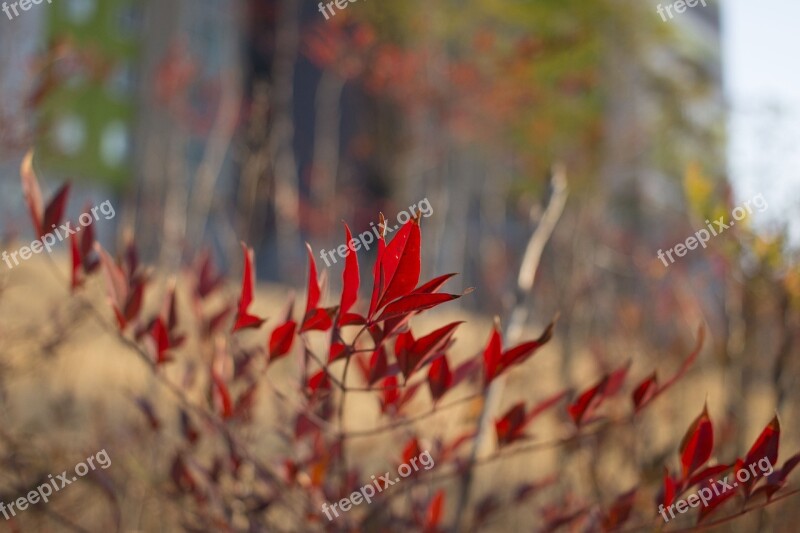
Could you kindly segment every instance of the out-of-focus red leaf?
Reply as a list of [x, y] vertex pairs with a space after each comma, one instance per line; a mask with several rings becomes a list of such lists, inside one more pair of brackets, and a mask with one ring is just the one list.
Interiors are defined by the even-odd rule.
[[158, 431], [161, 425], [161, 424], [150, 401], [143, 397], [139, 397], [135, 399], [136, 404], [142, 412], [145, 415], [152, 430]]
[[668, 469], [665, 466], [664, 470], [663, 487], [663, 491], [662, 500], [665, 507], [668, 507], [674, 502], [677, 490], [677, 486], [676, 482], [670, 474]]
[[238, 398], [233, 409], [232, 416], [247, 421], [252, 420], [252, 410], [255, 404], [258, 383], [254, 382], [246, 388], [244, 392]]
[[199, 440], [200, 434], [192, 423], [190, 418], [188, 414], [185, 410], [180, 410], [180, 420], [181, 432], [186, 440], [191, 444], [195, 444]]
[[657, 377], [655, 371], [653, 374], [640, 383], [633, 392], [632, 397], [635, 409], [638, 412], [643, 406], [647, 402], [653, 398], [658, 389]]
[[682, 377], [683, 377], [699, 356], [704, 343], [705, 330], [702, 324], [698, 329], [697, 341], [694, 348], [688, 357], [684, 361], [676, 374], [661, 386], [657, 386], [657, 380], [655, 372], [641, 383], [635, 390], [633, 394], [633, 398], [635, 409], [637, 413], [674, 384]]
[[331, 344], [329, 352], [328, 362], [329, 364], [337, 360], [347, 357], [351, 352], [348, 346], [341, 342], [336, 341]]
[[325, 308], [317, 308], [312, 310], [306, 315], [300, 330], [301, 333], [314, 330], [323, 331], [327, 331], [333, 326], [333, 322], [332, 318], [335, 314], [335, 308], [331, 309]]
[[253, 296], [254, 274], [252, 266], [252, 261], [253, 251], [246, 246], [245, 243], [241, 243], [244, 257], [244, 268], [242, 280], [242, 284], [237, 314], [232, 330], [233, 333], [241, 329], [253, 328], [257, 329], [263, 324], [264, 319], [254, 315], [249, 314], [248, 310], [253, 300]]
[[270, 362], [287, 355], [292, 347], [295, 335], [297, 324], [292, 320], [290, 320], [279, 326], [272, 332], [269, 343]]
[[679, 450], [681, 455], [682, 475], [682, 479], [686, 479], [699, 468], [704, 465], [711, 455], [713, 448], [714, 439], [713, 432], [713, 427], [707, 412], [707, 406], [704, 406], [703, 412], [693, 421], [682, 440]]
[[43, 213], [44, 209], [41, 191], [32, 163], [33, 157], [33, 149], [27, 152], [22, 161], [20, 171], [23, 195], [25, 199], [34, 227], [36, 235], [40, 238], [43, 234]]
[[523, 436], [524, 425], [525, 421], [525, 407], [524, 402], [520, 402], [511, 407], [500, 419], [495, 422], [495, 427], [497, 435], [498, 443], [501, 446], [509, 444]]
[[589, 420], [593, 414], [603, 401], [617, 393], [624, 381], [626, 375], [630, 364], [626, 364], [625, 366], [603, 377], [600, 382], [580, 395], [568, 408], [568, 412], [576, 425], [580, 426]]
[[453, 377], [450, 371], [446, 356], [442, 356], [431, 363], [428, 375], [428, 382], [432, 398], [435, 403], [449, 390], [453, 383]]
[[775, 492], [785, 485], [786, 480], [788, 476], [800, 462], [800, 453], [793, 456], [784, 463], [781, 469], [773, 469], [773, 472], [767, 478], [767, 484], [759, 489], [765, 491], [767, 495], [767, 499], [771, 499]]
[[485, 381], [485, 387], [496, 377], [501, 360], [502, 350], [502, 343], [500, 333], [495, 325], [483, 353], [483, 362]]
[[547, 326], [545, 330], [538, 339], [521, 344], [504, 352], [500, 357], [500, 361], [495, 372], [495, 377], [504, 371], [515, 365], [523, 363], [528, 358], [551, 339], [555, 323], [555, 321]]
[[212, 260], [211, 253], [208, 249], [204, 249], [201, 253], [195, 268], [196, 272], [195, 294], [201, 299], [205, 298], [224, 284], [224, 276], [216, 272]]
[[382, 344], [378, 349], [374, 351], [369, 361], [369, 366], [368, 381], [369, 385], [372, 385], [387, 375], [388, 369], [388, 360], [385, 348]]
[[76, 236], [73, 233], [70, 237], [71, 261], [71, 291], [74, 291], [83, 284], [83, 280], [81, 271], [82, 263], [82, 259]]
[[[348, 312], [357, 300], [360, 281], [358, 260], [354, 250], [350, 249], [345, 261], [345, 267], [343, 273], [343, 288], [340, 303], [338, 324], [343, 325], [344, 319]], [[349, 227], [345, 224], [347, 246], [349, 247], [352, 239], [352, 235]]]
[[712, 492], [711, 498], [707, 501], [705, 505], [700, 507], [697, 523], [700, 523], [710, 515], [725, 502], [737, 494], [737, 490], [723, 490], [716, 492], [712, 486], [716, 484], [706, 481], [698, 491], [707, 489]]
[[762, 431], [748, 452], [744, 461], [746, 466], [756, 462], [761, 459], [766, 457], [772, 466], [777, 463], [781, 428], [777, 414]]
[[156, 351], [155, 364], [158, 366], [171, 360], [173, 358], [166, 352], [171, 348], [167, 329], [160, 317], [157, 317], [154, 322], [150, 333], [155, 343]]
[[67, 182], [61, 186], [45, 209], [41, 232], [39, 239], [51, 231], [62, 222], [68, 196], [70, 189], [70, 184]]
[[308, 315], [308, 313], [317, 308], [321, 294], [316, 265], [310, 245], [306, 242], [309, 264], [309, 270], [307, 290], [307, 301], [305, 314]]
[[709, 466], [699, 471], [689, 478], [689, 480], [681, 487], [685, 490], [709, 478], [714, 477], [731, 469], [731, 465], [721, 464], [719, 465]]
[[215, 400], [219, 407], [223, 418], [230, 418], [233, 414], [233, 405], [230, 393], [227, 386], [222, 378], [212, 366], [211, 376], [212, 380], [212, 389]]
[[316, 394], [319, 391], [326, 390], [330, 390], [331, 387], [329, 378], [325, 370], [321, 369], [310, 377], [308, 381], [308, 388], [312, 394]]
[[433, 497], [430, 502], [427, 509], [425, 522], [423, 530], [426, 533], [433, 533], [439, 530], [439, 526], [441, 522], [444, 499], [444, 491], [440, 488]]
[[401, 371], [407, 380], [417, 369], [423, 366], [435, 356], [445, 350], [455, 330], [462, 322], [454, 322], [436, 330], [416, 341], [410, 331], [398, 335], [395, 345], [395, 354]]
[[618, 497], [603, 518], [602, 527], [603, 531], [613, 531], [617, 529], [625, 523], [629, 519], [635, 500], [637, 489], [634, 488]]

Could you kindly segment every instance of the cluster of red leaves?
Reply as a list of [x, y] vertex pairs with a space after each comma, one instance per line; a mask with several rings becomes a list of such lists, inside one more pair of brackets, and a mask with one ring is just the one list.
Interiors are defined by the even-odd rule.
[[[710, 490], [711, 497], [707, 504], [701, 507], [698, 516], [698, 523], [704, 520], [724, 503], [738, 495], [742, 496], [745, 506], [755, 495], [764, 494], [768, 502], [784, 484], [789, 474], [800, 461], [800, 452], [794, 455], [784, 463], [781, 468], [777, 468], [780, 433], [780, 423], [776, 415], [766, 426], [743, 458], [738, 458], [731, 463], [706, 466], [713, 452], [714, 438], [713, 426], [706, 407], [692, 423], [681, 441], [679, 449], [681, 469], [673, 475], [665, 467], [664, 484], [660, 500], [665, 507], [669, 507], [683, 494], [694, 487], [700, 488], [709, 488], [726, 474], [732, 478], [739, 480], [744, 477], [746, 481], [731, 481], [732, 490]], [[772, 468], [772, 473], [768, 475], [751, 467], [766, 458]], [[745, 472], [744, 476], [740, 476], [738, 472]], [[759, 469], [763, 468], [759, 463]]]
[[[177, 414], [183, 443], [171, 462], [171, 475], [177, 492], [191, 496], [203, 508], [220, 499], [220, 479], [227, 474], [238, 480], [241, 464], [252, 461], [258, 479], [270, 488], [259, 495], [236, 494], [256, 514], [283, 498], [274, 473], [247, 455], [228, 427], [230, 422], [250, 422], [260, 381], [252, 367], [262, 355], [265, 369], [302, 347], [301, 389], [308, 403], [295, 413], [291, 429], [280, 432], [294, 448], [306, 440], [296, 457], [284, 460], [283, 483], [301, 486], [332, 502], [361, 487], [364, 477], [357, 466], [343, 471], [338, 481], [332, 473], [343, 463], [344, 435], [331, 436], [324, 428], [334, 425], [333, 389], [347, 393], [347, 366], [354, 361], [367, 387], [361, 391], [375, 395], [382, 413], [395, 418], [426, 384], [434, 407], [447, 393], [466, 381], [481, 382], [483, 391], [512, 368], [525, 362], [553, 337], [554, 321], [537, 339], [504, 349], [499, 328], [495, 325], [483, 350], [451, 370], [448, 355], [461, 322], [453, 322], [421, 336], [412, 333], [410, 318], [464, 295], [439, 292], [453, 274], [446, 274], [421, 284], [421, 236], [418, 216], [406, 223], [387, 244], [385, 237], [383, 216], [368, 308], [358, 309], [361, 272], [354, 250], [347, 256], [342, 277], [342, 293], [336, 306], [322, 306], [325, 276], [319, 276], [310, 247], [306, 306], [301, 317], [295, 317], [293, 298], [265, 339], [262, 347], [241, 348], [237, 336], [243, 330], [259, 331], [268, 320], [255, 314], [253, 251], [242, 243], [244, 264], [237, 306], [223, 294], [224, 278], [216, 272], [206, 252], [191, 269], [191, 299], [200, 345], [211, 346], [207, 368], [207, 413], [198, 415], [197, 408], [180, 407]], [[157, 313], [143, 311], [143, 297], [150, 280], [131, 242], [117, 262], [85, 231], [80, 242], [72, 241], [72, 290], [80, 288], [85, 277], [101, 267], [106, 280], [107, 292], [120, 336], [132, 335], [155, 368], [178, 361], [174, 353], [184, 345], [188, 322], [179, 318], [176, 281], [170, 283]], [[674, 475], [666, 472], [661, 502], [667, 506], [692, 487], [706, 484], [729, 471], [735, 474], [763, 457], [776, 464], [780, 429], [777, 417], [766, 427], [746, 455], [730, 464], [707, 466], [713, 447], [713, 429], [706, 409], [690, 426], [680, 446], [681, 470]], [[566, 412], [577, 430], [599, 419], [599, 407], [622, 389], [631, 363], [606, 374], [581, 393], [559, 392], [530, 407], [519, 401], [494, 422], [500, 449], [530, 437], [526, 430], [535, 419], [571, 395]], [[546, 507], [543, 516], [552, 530], [589, 515], [598, 530], [616, 530], [630, 518], [637, 488], [618, 496], [606, 510], [592, 513], [589, 505], [567, 512]], [[37, 236], [62, 220], [70, 186], [64, 185], [45, 208], [29, 154], [22, 166], [23, 188]], [[770, 500], [800, 461], [798, 453], [769, 475], [740, 484], [737, 490], [718, 495], [699, 513], [702, 520], [735, 494], [743, 494], [745, 503], [760, 493]], [[701, 328], [696, 346], [673, 376], [660, 386], [655, 372], [635, 386], [631, 396], [635, 416], [688, 372], [700, 353], [704, 335]], [[409, 528], [432, 532], [440, 530], [445, 493], [440, 490], [426, 498], [413, 500], [411, 514], [403, 519]], [[464, 465], [458, 451], [475, 436], [470, 431], [446, 443], [432, 442], [437, 461]], [[225, 446], [206, 465], [194, 453], [210, 427], [216, 429]], [[164, 427], [156, 408], [146, 397], [134, 399], [154, 432]], [[476, 504], [475, 523], [480, 524], [501, 505], [496, 495], [490, 495]], [[325, 334], [328, 348], [328, 359], [318, 358], [308, 346], [306, 335]], [[403, 445], [402, 462], [408, 464], [422, 449], [415, 433]], [[513, 499], [517, 504], [553, 481], [518, 488]], [[188, 370], [182, 388], [189, 390], [197, 374]], [[345, 361], [342, 377], [337, 379], [333, 366]], [[218, 514], [210, 513], [207, 518], [222, 527]], [[351, 230], [345, 225], [346, 242], [351, 242]], [[309, 510], [308, 519], [319, 520], [319, 515]]]

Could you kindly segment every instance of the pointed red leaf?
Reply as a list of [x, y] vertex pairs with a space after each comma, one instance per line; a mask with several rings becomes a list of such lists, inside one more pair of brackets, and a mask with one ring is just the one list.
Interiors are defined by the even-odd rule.
[[40, 238], [54, 229], [53, 227], [61, 223], [62, 221], [70, 188], [70, 184], [67, 182], [61, 186], [45, 209]]
[[656, 373], [654, 373], [643, 381], [637, 386], [632, 395], [635, 411], [637, 412], [650, 400], [655, 396], [658, 388], [658, 383]]
[[419, 223], [419, 218], [408, 221], [386, 247], [382, 260], [382, 265], [386, 288], [377, 305], [378, 309], [390, 302], [413, 291], [419, 281], [421, 265], [421, 237]]
[[433, 279], [420, 286], [412, 292], [416, 294], [435, 293], [449, 280], [458, 274], [453, 273], [449, 274], [446, 274]]
[[486, 347], [483, 352], [484, 382], [486, 387], [495, 378], [498, 372], [501, 361], [502, 343], [499, 331], [496, 326], [493, 329]]
[[248, 310], [254, 298], [253, 295], [254, 275], [252, 265], [252, 261], [253, 251], [247, 247], [244, 243], [241, 243], [244, 257], [244, 267], [242, 280], [242, 284], [236, 319], [231, 332], [235, 332], [241, 329], [253, 328], [257, 329], [263, 324], [264, 319], [254, 315], [249, 314]]
[[[360, 281], [359, 272], [359, 266], [356, 254], [354, 250], [350, 249], [345, 262], [345, 267], [343, 273], [343, 288], [340, 303], [338, 324], [342, 326], [345, 316], [357, 300]], [[349, 227], [345, 224], [347, 246], [349, 247], [352, 239], [352, 235]]]
[[20, 170], [22, 190], [37, 237], [43, 236], [43, 213], [44, 209], [42, 196], [37, 177], [32, 165], [33, 155], [33, 151], [31, 150], [26, 153], [23, 159]]
[[513, 366], [522, 363], [533, 354], [542, 346], [548, 342], [552, 337], [555, 322], [551, 322], [537, 340], [524, 343], [508, 350], [500, 356], [500, 362], [494, 376], [496, 376]]
[[499, 447], [508, 444], [522, 437], [525, 424], [525, 406], [523, 402], [519, 402], [511, 407], [500, 419], [495, 422], [495, 426]]
[[594, 412], [606, 398], [610, 397], [617, 393], [623, 382], [629, 368], [629, 364], [607, 375], [597, 384], [580, 395], [568, 408], [568, 412], [576, 425], [579, 426], [588, 421]]
[[388, 304], [375, 322], [382, 322], [394, 318], [404, 317], [409, 314], [432, 308], [447, 302], [460, 298], [461, 295], [438, 293], [436, 294], [412, 294], [398, 299]]
[[453, 377], [450, 371], [446, 355], [434, 360], [430, 366], [428, 377], [428, 381], [431, 395], [435, 403], [449, 390], [453, 383]]
[[703, 412], [693, 421], [682, 440], [680, 448], [682, 471], [682, 479], [686, 479], [705, 463], [710, 458], [713, 448], [714, 439], [713, 432], [713, 427], [707, 412], [707, 406], [704, 406]]
[[270, 336], [269, 347], [270, 362], [282, 357], [289, 353], [293, 344], [297, 325], [294, 321], [290, 320], [275, 329]]

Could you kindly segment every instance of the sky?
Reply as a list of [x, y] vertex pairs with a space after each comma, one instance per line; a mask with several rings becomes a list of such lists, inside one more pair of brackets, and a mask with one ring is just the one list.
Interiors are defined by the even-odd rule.
[[762, 193], [770, 206], [754, 220], [755, 226], [766, 229], [782, 222], [789, 225], [793, 243], [800, 244], [800, 67], [800, 28], [800, 0], [722, 0], [724, 81], [731, 113], [729, 135], [729, 165], [738, 198], [742, 201]]

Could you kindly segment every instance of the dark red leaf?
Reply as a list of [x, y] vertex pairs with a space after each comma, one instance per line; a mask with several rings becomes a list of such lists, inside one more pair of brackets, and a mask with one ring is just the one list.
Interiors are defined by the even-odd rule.
[[414, 294], [436, 293], [448, 280], [457, 275], [458, 274], [453, 273], [449, 274], [446, 274], [433, 279], [420, 286], [413, 291]]
[[435, 403], [450, 389], [453, 383], [453, 377], [450, 371], [446, 355], [434, 360], [430, 366], [428, 377], [428, 381], [431, 395]]
[[[749, 450], [744, 460], [743, 468], [749, 468], [749, 466], [765, 458], [768, 460], [770, 465], [776, 465], [778, 457], [780, 434], [781, 429], [779, 420], [777, 414], [764, 429]], [[750, 478], [744, 485], [745, 494], [749, 495], [750, 490], [757, 479]]]
[[62, 221], [70, 188], [70, 183], [65, 183], [57, 192], [45, 210], [44, 215], [40, 238], [54, 229], [54, 226], [59, 225]]
[[707, 412], [707, 406], [704, 406], [703, 412], [693, 421], [682, 440], [679, 450], [681, 455], [682, 475], [682, 479], [686, 479], [705, 463], [710, 458], [713, 448], [714, 439], [713, 432], [713, 427]]
[[[360, 281], [359, 272], [359, 266], [355, 251], [350, 249], [345, 261], [345, 267], [343, 273], [343, 288], [340, 303], [338, 325], [343, 325], [345, 316], [357, 300]], [[352, 239], [352, 235], [349, 227], [345, 224], [347, 246], [349, 247]]]
[[254, 298], [253, 295], [254, 275], [252, 267], [252, 261], [253, 251], [247, 247], [244, 243], [241, 243], [244, 257], [244, 267], [241, 290], [236, 319], [231, 332], [235, 332], [241, 329], [253, 328], [257, 329], [263, 324], [264, 319], [254, 315], [249, 314], [248, 310]]
[[377, 305], [378, 310], [386, 304], [413, 291], [419, 281], [421, 265], [420, 246], [421, 239], [419, 223], [419, 219], [415, 218], [405, 224], [398, 233], [386, 247], [381, 261], [386, 288]]
[[637, 412], [650, 400], [655, 396], [658, 386], [656, 373], [655, 372], [637, 386], [632, 395], [635, 411]]
[[577, 426], [581, 425], [589, 420], [594, 412], [606, 398], [610, 397], [617, 393], [623, 382], [629, 368], [629, 363], [627, 365], [603, 377], [603, 379], [593, 387], [581, 394], [568, 408], [568, 412]]
[[378, 308], [378, 302], [384, 291], [385, 282], [384, 277], [382, 263], [386, 247], [385, 238], [385, 220], [384, 216], [381, 212], [379, 215], [379, 235], [376, 252], [376, 259], [373, 270], [373, 287], [368, 317], [370, 322]]
[[635, 488], [618, 497], [603, 519], [602, 527], [603, 531], [613, 531], [617, 529], [625, 523], [629, 519], [635, 500], [637, 489]]
[[294, 321], [291, 320], [279, 326], [272, 332], [269, 343], [269, 347], [270, 361], [273, 361], [288, 354], [293, 344], [297, 325]]
[[522, 437], [525, 423], [525, 406], [523, 402], [519, 402], [506, 412], [500, 419], [495, 422], [495, 426], [499, 447], [508, 444]]
[[413, 294], [403, 297], [388, 304], [383, 311], [380, 317], [375, 320], [375, 322], [382, 322], [393, 318], [404, 317], [409, 314], [432, 308], [444, 303], [460, 298], [462, 295], [446, 294]]
[[313, 330], [326, 331], [330, 329], [333, 325], [332, 317], [335, 315], [335, 309], [316, 308], [310, 311], [310, 313], [305, 316], [300, 332], [313, 331]]
[[484, 381], [486, 387], [496, 376], [501, 362], [502, 346], [501, 337], [496, 325], [495, 325], [483, 353]]
[[424, 533], [432, 533], [438, 531], [441, 522], [444, 497], [444, 491], [440, 488], [433, 497], [430, 502], [427, 509], [425, 523], [423, 529]]

